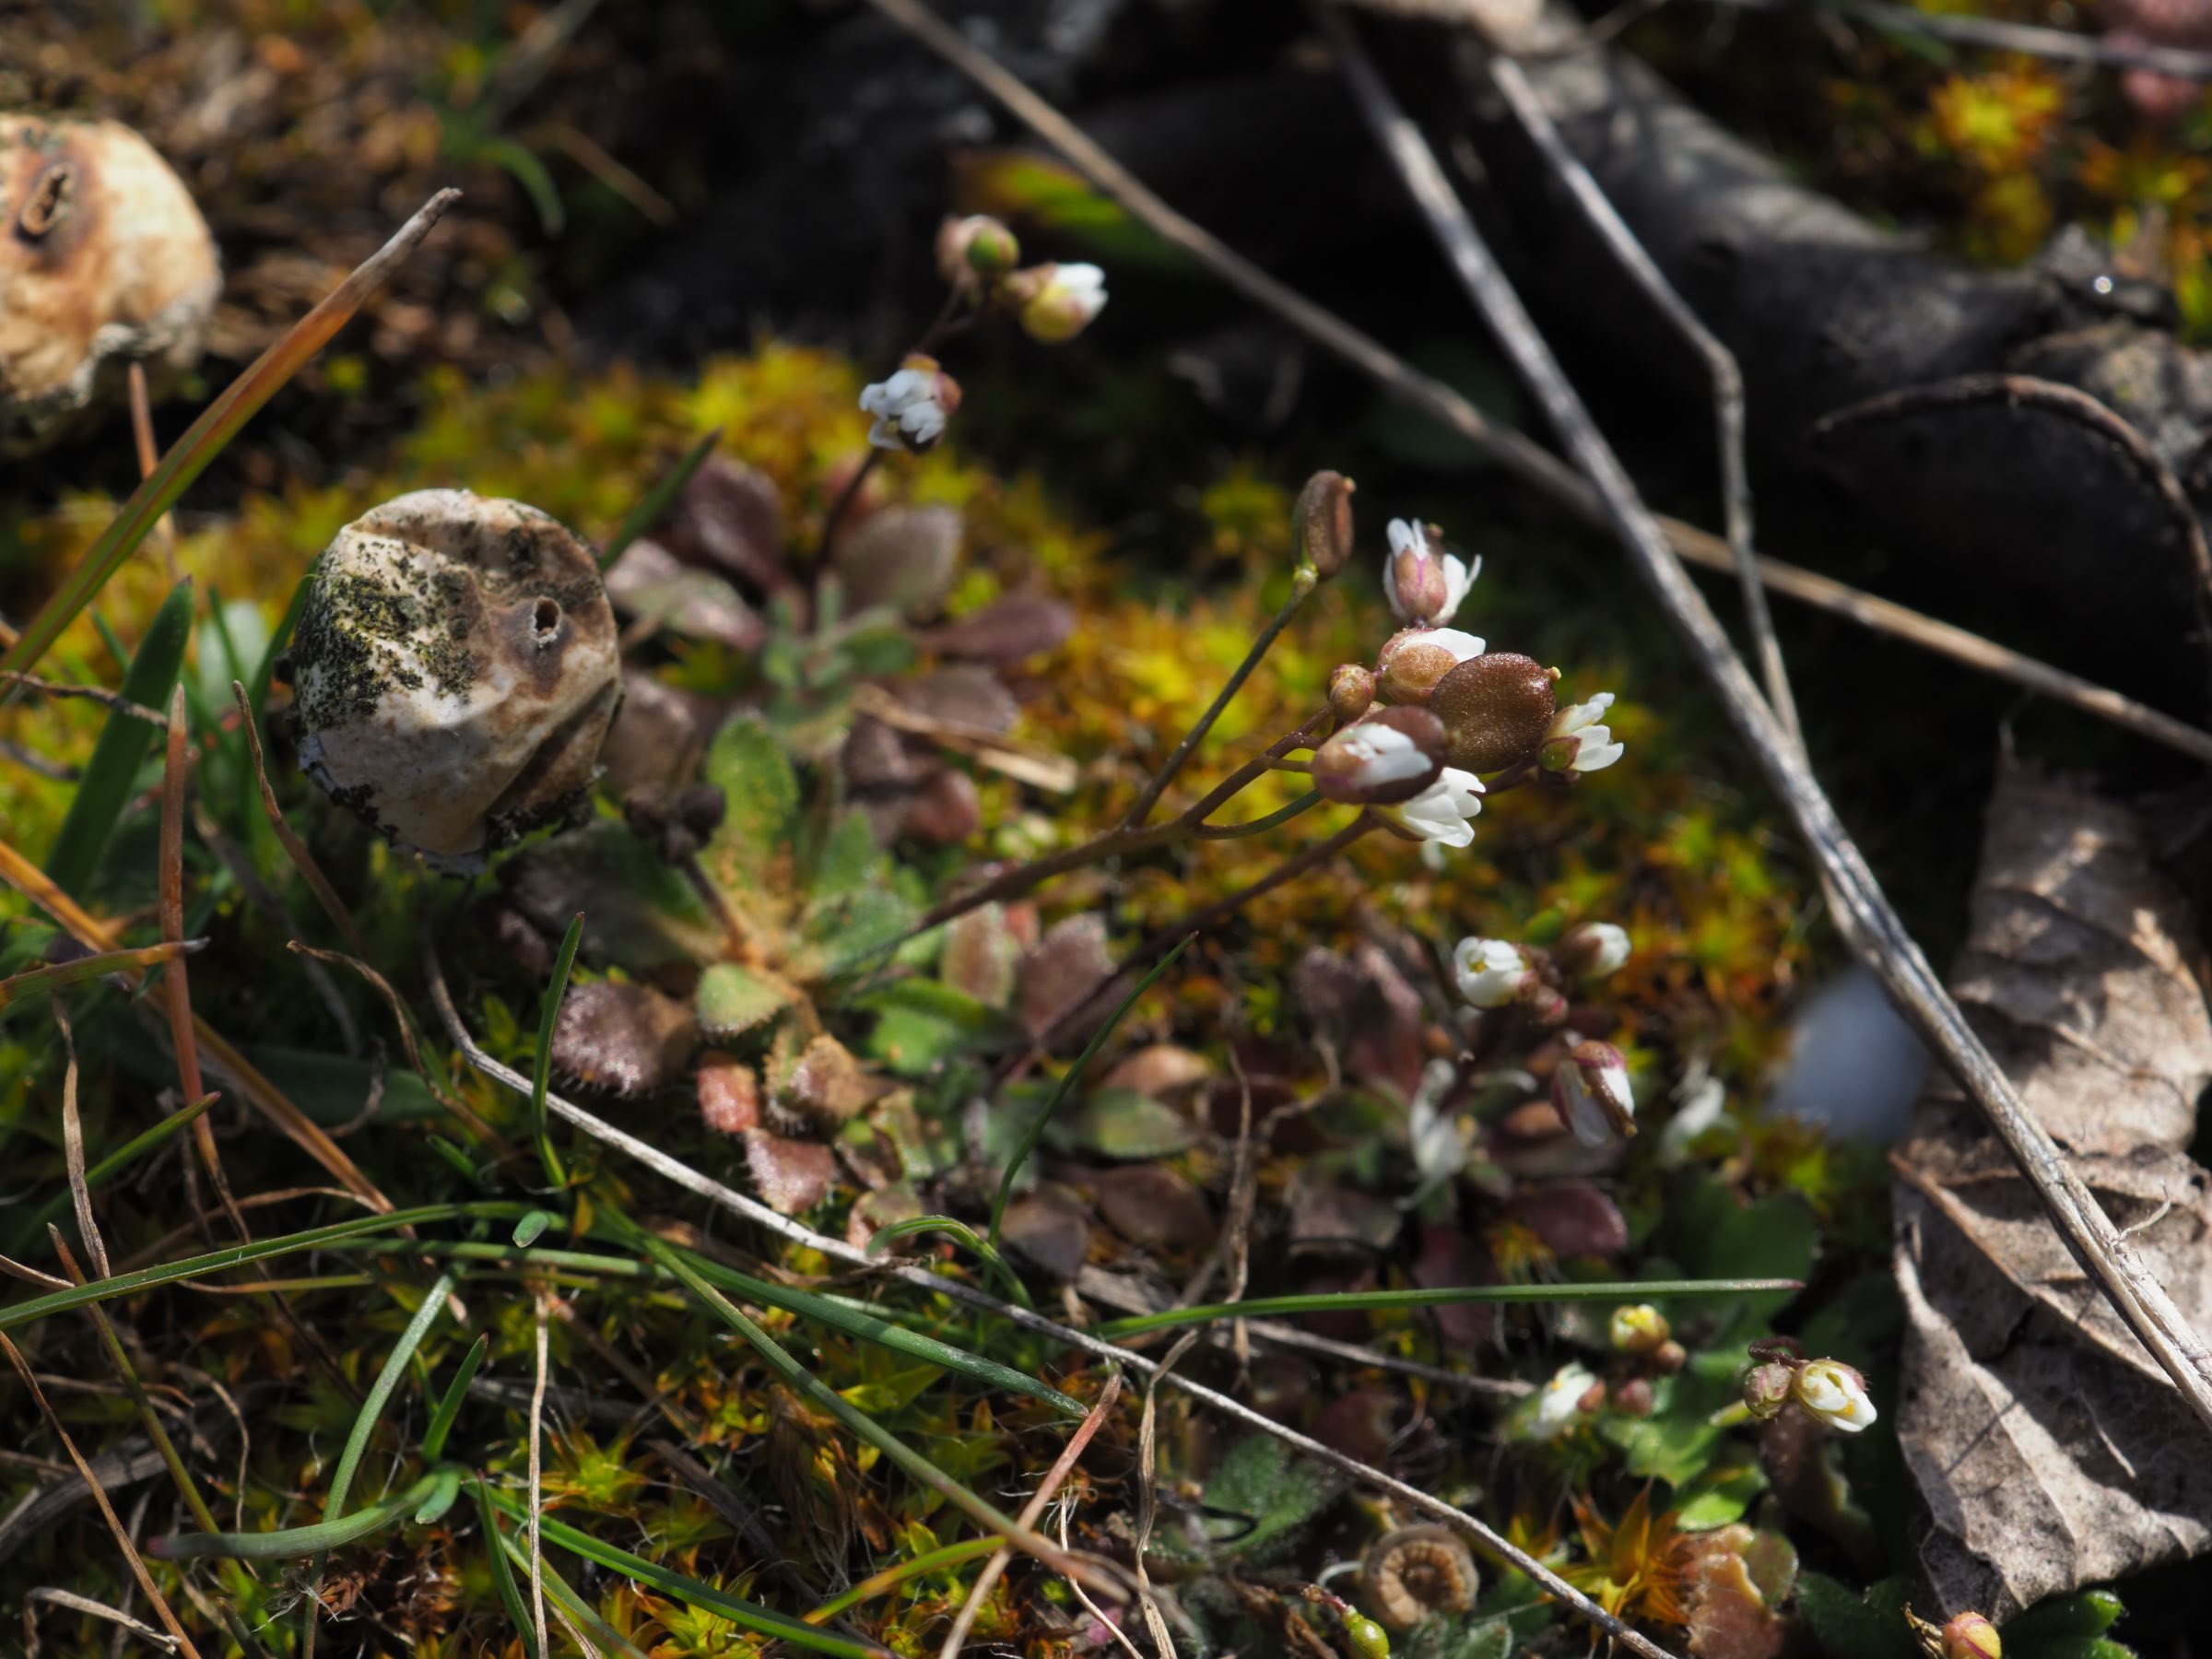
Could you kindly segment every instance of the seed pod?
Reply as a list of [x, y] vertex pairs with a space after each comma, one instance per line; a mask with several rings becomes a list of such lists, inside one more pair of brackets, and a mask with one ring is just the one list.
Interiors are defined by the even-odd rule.
[[1410, 1630], [1432, 1614], [1464, 1614], [1474, 1606], [1480, 1583], [1479, 1573], [1467, 1548], [1455, 1535], [1438, 1525], [1419, 1525], [1391, 1531], [1369, 1548], [1361, 1567], [1362, 1596], [1384, 1626], [1398, 1631]]
[[51, 122], [27, 115], [0, 116], [0, 457], [28, 454], [66, 434], [88, 413], [119, 396], [130, 361], [143, 361], [159, 385], [196, 361], [221, 284], [216, 247], [200, 213], [176, 174], [136, 132], [113, 122]]
[[1500, 771], [1534, 755], [1544, 743], [1554, 712], [1553, 678], [1548, 671], [1525, 655], [1504, 653], [1477, 656], [1458, 665], [1437, 682], [1428, 700], [1428, 708], [1443, 723], [1447, 736], [1447, 764], [1477, 774]]
[[1341, 571], [1353, 551], [1354, 530], [1350, 499], [1357, 486], [1339, 472], [1325, 470], [1312, 475], [1298, 499], [1296, 512], [1300, 558], [1312, 565], [1320, 580], [1327, 582]]
[[520, 503], [441, 488], [414, 492], [381, 505], [343, 529], [322, 556], [300, 617], [293, 652], [300, 766], [325, 792], [389, 838], [449, 870], [477, 867], [483, 853], [560, 815], [590, 783], [621, 692], [616, 624], [591, 548], [551, 517]]

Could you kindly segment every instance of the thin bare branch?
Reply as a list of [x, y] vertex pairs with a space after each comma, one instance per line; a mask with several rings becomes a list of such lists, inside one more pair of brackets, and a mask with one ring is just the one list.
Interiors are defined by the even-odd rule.
[[39, 696], [90, 700], [112, 712], [145, 722], [157, 728], [166, 728], [168, 719], [160, 712], [100, 687], [64, 683], [12, 670], [0, 670], [0, 682]]
[[1790, 813], [1841, 911], [1841, 929], [1906, 1016], [1983, 1112], [2068, 1245], [2206, 1426], [2212, 1430], [2212, 1352], [2111, 1220], [1981, 1042], [1905, 928], [1822, 790], [1776, 720], [1620, 464], [1593, 421], [1446, 179], [1425, 138], [1401, 110], [1343, 19], [1324, 11], [1323, 20], [1360, 109], [1427, 217], [1464, 285], [1578, 464], [1598, 489], [1618, 538], [1697, 660], [1762, 771]]
[[540, 1286], [535, 1300], [535, 1377], [528, 1419], [528, 1511], [527, 1545], [532, 1615], [536, 1654], [548, 1654], [540, 1523], [542, 1504], [542, 1434], [548, 1360], [548, 1291]]
[[51, 1006], [63, 1044], [65, 1063], [62, 1122], [66, 1171], [81, 1241], [100, 1277], [106, 1277], [112, 1274], [108, 1254], [91, 1206], [78, 1102], [78, 1062], [71, 1026], [62, 1002], [57, 997]]
[[1803, 749], [1799, 722], [1753, 547], [1752, 503], [1746, 457], [1746, 400], [1742, 376], [1735, 358], [1679, 295], [1558, 130], [1520, 65], [1508, 56], [1487, 53], [1483, 64], [1495, 88], [1623, 269], [1677, 332], [1704, 360], [1712, 382], [1716, 420], [1725, 536], [1734, 562], [1769, 702], [1792, 742]]

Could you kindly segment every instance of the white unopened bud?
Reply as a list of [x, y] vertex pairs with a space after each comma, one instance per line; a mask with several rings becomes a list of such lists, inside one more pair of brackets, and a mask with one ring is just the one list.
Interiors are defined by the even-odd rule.
[[1383, 805], [1405, 802], [1418, 796], [1433, 783], [1442, 768], [1442, 734], [1441, 724], [1424, 711], [1408, 707], [1379, 710], [1338, 731], [1315, 751], [1311, 766], [1314, 788], [1326, 799], [1365, 805]]
[[1863, 1375], [1853, 1368], [1832, 1359], [1818, 1359], [1796, 1367], [1792, 1396], [1806, 1412], [1827, 1426], [1846, 1433], [1857, 1433], [1876, 1421], [1878, 1414], [1869, 1396]]
[[1471, 570], [1464, 560], [1435, 547], [1430, 540], [1430, 529], [1412, 520], [1391, 520], [1386, 530], [1389, 548], [1384, 570], [1384, 593], [1394, 615], [1401, 623], [1413, 626], [1440, 625], [1452, 620], [1481, 567], [1478, 558]]
[[1008, 288], [1018, 304], [1020, 325], [1033, 338], [1046, 344], [1062, 344], [1084, 330], [1102, 311], [1107, 301], [1104, 272], [1094, 264], [1047, 264], [1018, 272], [1008, 278]]
[[1426, 704], [1436, 685], [1457, 665], [1484, 653], [1485, 640], [1456, 629], [1405, 629], [1386, 642], [1377, 659], [1377, 686], [1381, 694], [1394, 703]]
[[1563, 935], [1553, 950], [1554, 958], [1565, 971], [1585, 979], [1601, 979], [1616, 972], [1627, 960], [1632, 947], [1626, 930], [1607, 921], [1580, 924]]
[[1634, 1100], [1624, 1058], [1617, 1048], [1600, 1041], [1587, 1041], [1577, 1043], [1561, 1060], [1552, 1075], [1552, 1102], [1578, 1140], [1588, 1147], [1600, 1147], [1634, 1134]]

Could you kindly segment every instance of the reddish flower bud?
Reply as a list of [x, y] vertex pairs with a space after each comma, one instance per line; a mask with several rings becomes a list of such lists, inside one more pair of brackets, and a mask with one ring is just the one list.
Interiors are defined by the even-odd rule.
[[1314, 786], [1326, 799], [1364, 805], [1387, 805], [1408, 801], [1428, 789], [1442, 771], [1443, 731], [1435, 718], [1418, 708], [1391, 708], [1376, 712], [1337, 732], [1315, 751], [1311, 767]]
[[1352, 481], [1335, 471], [1323, 470], [1312, 475], [1300, 493], [1296, 509], [1299, 559], [1312, 565], [1322, 582], [1334, 578], [1344, 568], [1353, 551], [1354, 527], [1350, 499], [1356, 488]]
[[1455, 667], [1482, 654], [1486, 642], [1480, 638], [1454, 629], [1404, 629], [1386, 642], [1378, 657], [1378, 690], [1392, 703], [1426, 704], [1438, 683]]
[[1328, 700], [1331, 710], [1340, 723], [1348, 724], [1359, 719], [1371, 706], [1376, 691], [1375, 675], [1364, 665], [1345, 663], [1333, 670], [1328, 688]]
[[1985, 1617], [1973, 1611], [1956, 1616], [1941, 1629], [1942, 1659], [2002, 1659], [2002, 1646], [1998, 1631]]

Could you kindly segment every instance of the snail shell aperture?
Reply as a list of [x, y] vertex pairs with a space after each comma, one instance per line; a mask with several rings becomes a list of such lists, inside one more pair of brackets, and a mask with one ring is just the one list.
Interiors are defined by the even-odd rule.
[[562, 814], [594, 779], [601, 747], [621, 695], [617, 625], [591, 548], [557, 521], [529, 506], [453, 488], [404, 494], [343, 528], [319, 560], [300, 611], [292, 653], [300, 766], [328, 794], [394, 841], [446, 868], [474, 868], [485, 852]]

